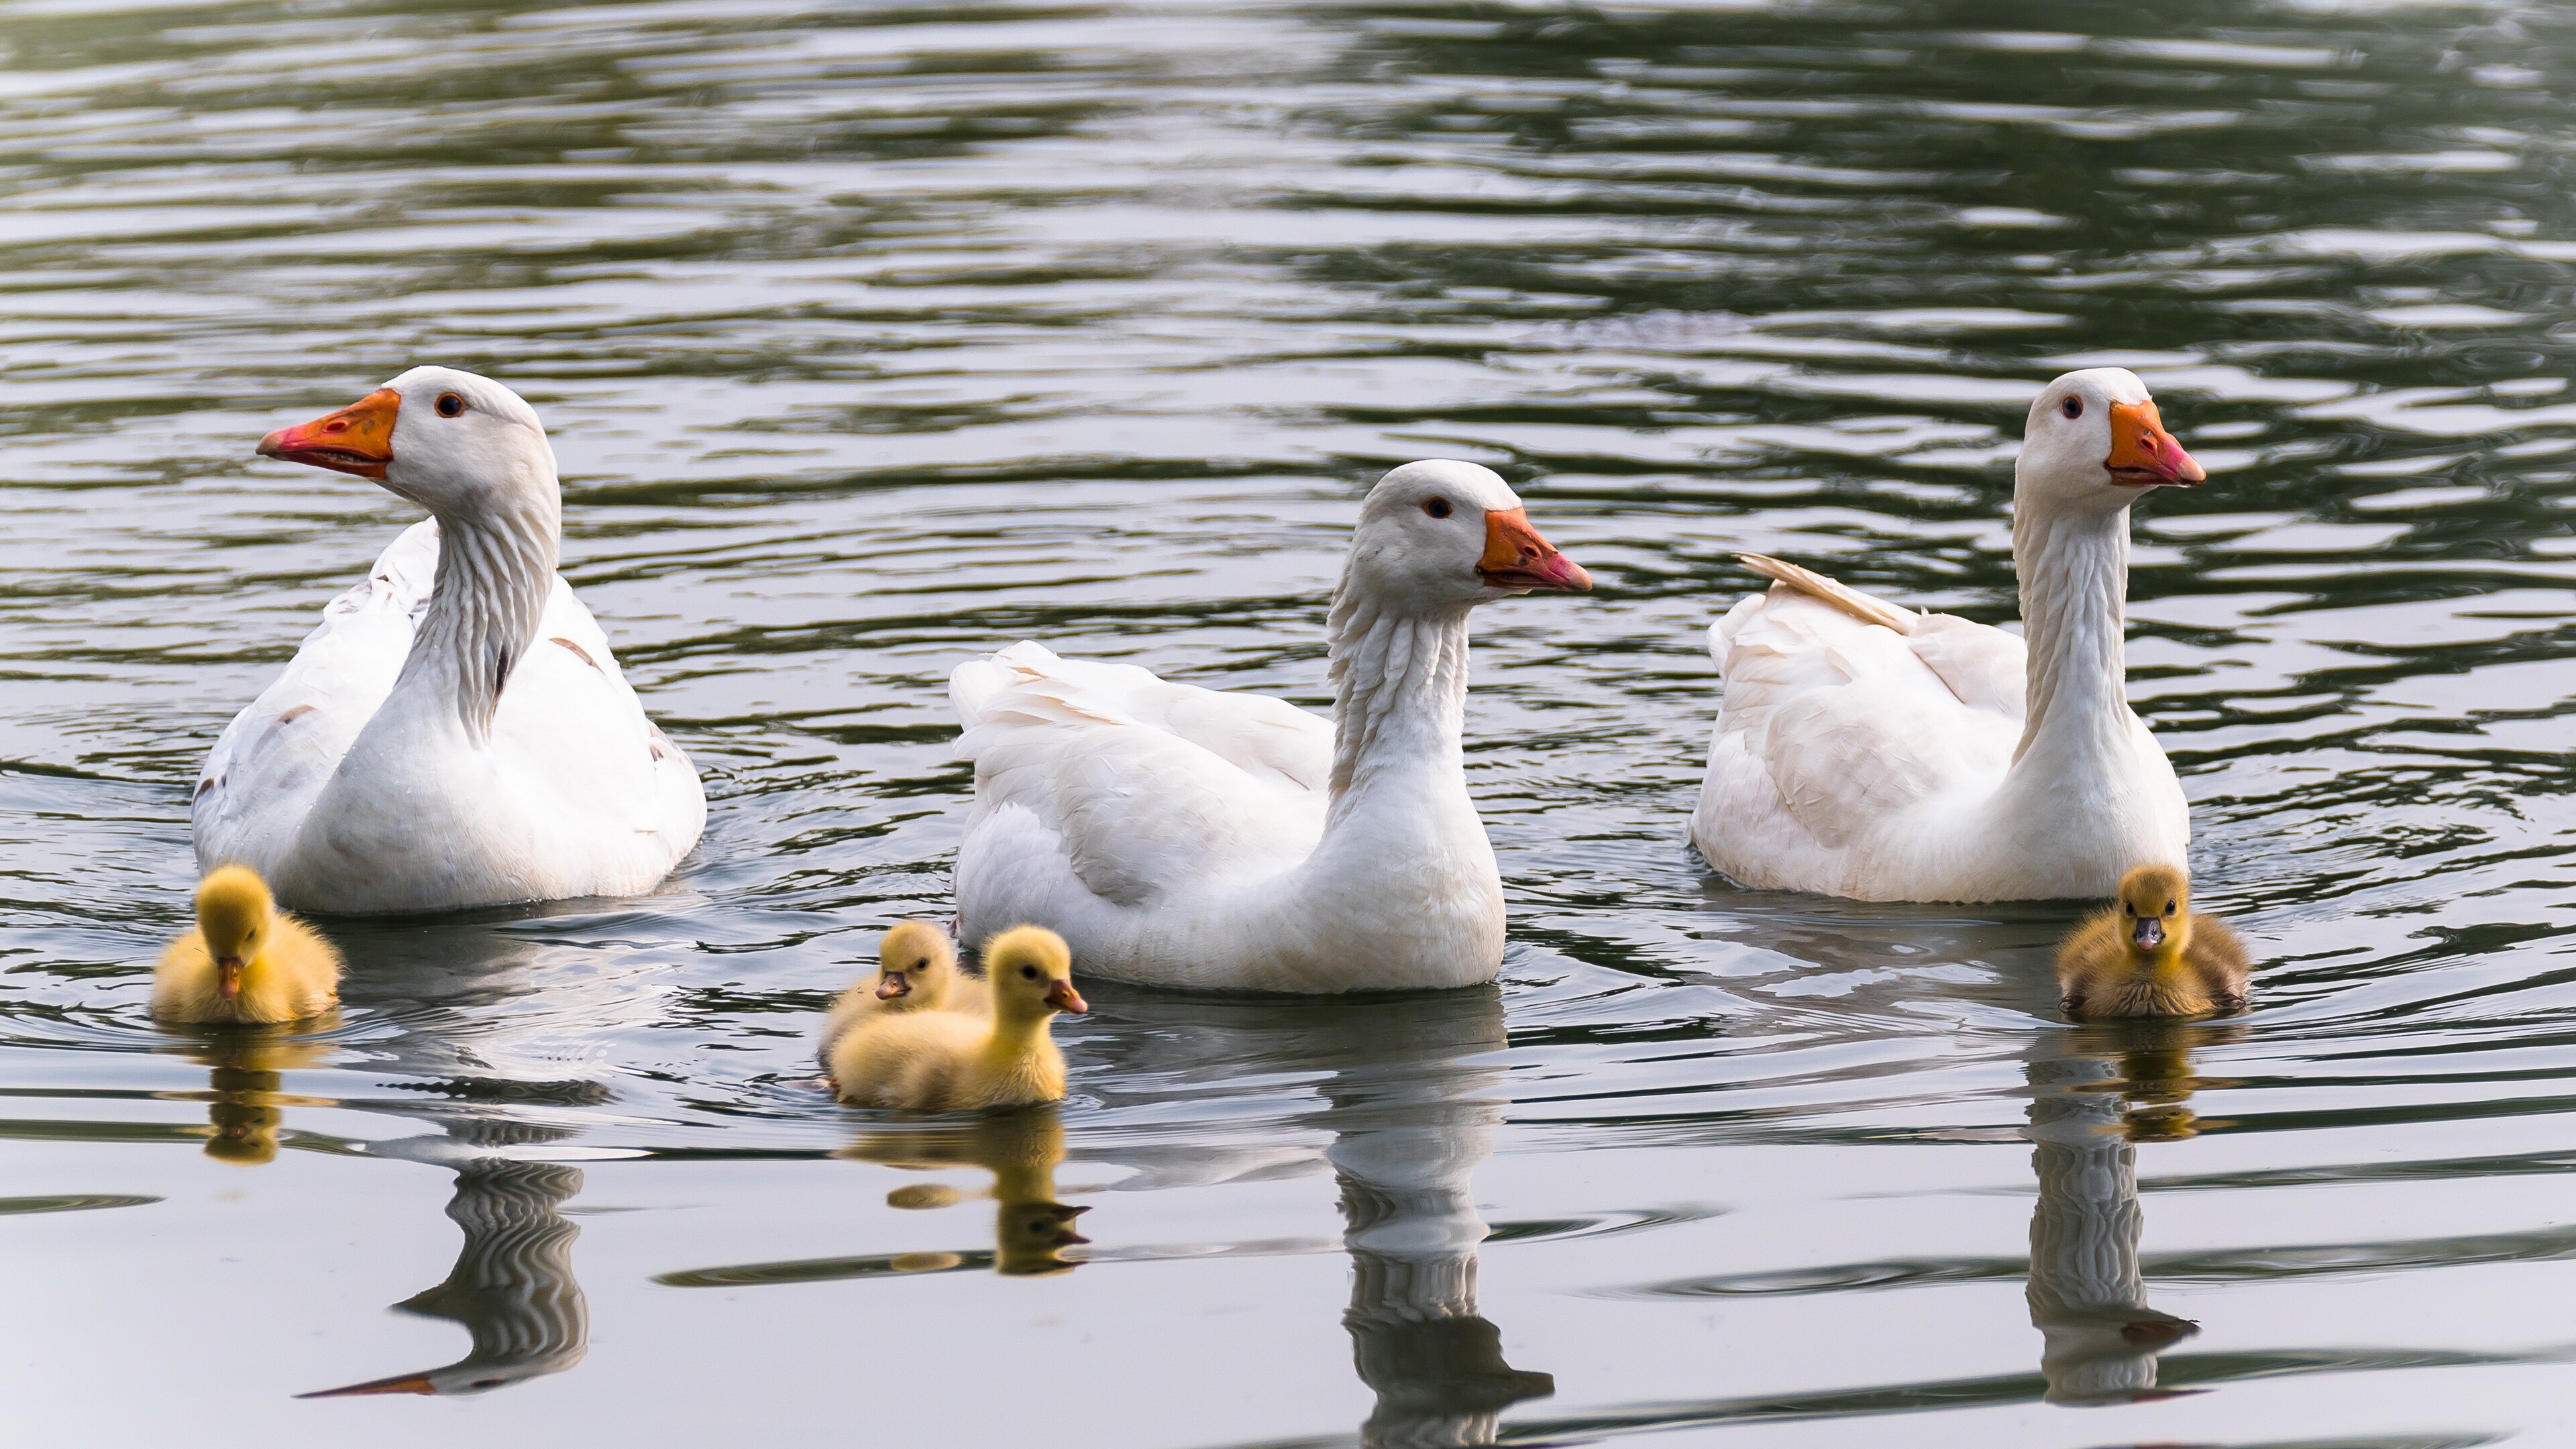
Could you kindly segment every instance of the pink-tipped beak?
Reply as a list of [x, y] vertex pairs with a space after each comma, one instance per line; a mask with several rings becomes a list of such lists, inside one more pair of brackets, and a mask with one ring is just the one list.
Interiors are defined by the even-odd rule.
[[2137, 920], [2133, 928], [2133, 942], [2140, 950], [2153, 950], [2160, 946], [2165, 937], [2165, 930], [2160, 920], [2152, 917], [2142, 917]]
[[1548, 543], [1527, 520], [1524, 509], [1493, 510], [1486, 513], [1487, 546], [1478, 563], [1478, 574], [1487, 585], [1502, 589], [1562, 592], [1587, 592], [1593, 587], [1587, 572]]
[[908, 979], [899, 973], [890, 973], [883, 975], [874, 993], [879, 1000], [893, 1000], [907, 995], [911, 989]]
[[1060, 1011], [1076, 1014], [1088, 1013], [1087, 1003], [1070, 981], [1058, 980], [1050, 986], [1045, 998], [1048, 1003]]
[[391, 439], [401, 399], [399, 393], [381, 388], [354, 404], [305, 424], [276, 430], [266, 435], [256, 449], [261, 454], [381, 481], [392, 458]]
[[2112, 404], [2109, 414], [2114, 448], [2104, 462], [2115, 483], [2131, 487], [2190, 486], [2205, 480], [2206, 472], [2162, 426], [2156, 406], [2150, 402]]
[[236, 1000], [239, 994], [244, 966], [242, 958], [235, 956], [218, 957], [216, 962], [219, 996], [228, 1003]]

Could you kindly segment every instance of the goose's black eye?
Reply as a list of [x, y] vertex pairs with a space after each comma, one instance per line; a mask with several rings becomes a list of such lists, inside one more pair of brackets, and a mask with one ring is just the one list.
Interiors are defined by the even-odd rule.
[[2175, 902], [2169, 901], [2164, 909], [2164, 915], [2175, 915], [2177, 907]]
[[1040, 972], [1033, 966], [1023, 966], [1020, 973], [1024, 979], [1033, 981], [1039, 978]]
[[925, 971], [930, 967], [930, 962], [926, 957], [913, 963], [911, 969], [915, 971]]
[[1445, 519], [1452, 515], [1452, 506], [1447, 499], [1435, 497], [1425, 502], [1424, 509], [1427, 514], [1436, 519]]
[[2061, 401], [2061, 411], [2064, 417], [2071, 419], [2079, 418], [2083, 411], [2083, 402], [2079, 397], [2069, 396]]
[[459, 417], [465, 409], [465, 403], [461, 395], [451, 392], [442, 394], [435, 400], [435, 409], [440, 416], [448, 418]]

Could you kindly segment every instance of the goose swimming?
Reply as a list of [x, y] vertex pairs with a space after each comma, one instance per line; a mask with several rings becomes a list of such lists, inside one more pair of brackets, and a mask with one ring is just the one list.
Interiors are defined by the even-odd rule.
[[367, 478], [432, 513], [385, 549], [367, 578], [333, 601], [282, 673], [221, 734], [196, 785], [192, 822], [200, 870], [243, 864], [267, 879], [281, 905], [322, 913], [408, 912], [642, 892], [659, 882], [700, 837], [706, 805], [693, 764], [644, 714], [597, 623], [557, 572], [561, 496], [554, 456], [536, 412], [508, 387], [468, 372], [427, 365], [410, 370], [346, 409], [264, 437], [259, 453]]
[[1472, 463], [1427, 460], [1390, 471], [1365, 498], [1328, 621], [1335, 712], [1329, 721], [1277, 699], [1169, 683], [1138, 667], [1066, 660], [1029, 641], [957, 667], [950, 691], [965, 726], [957, 750], [975, 763], [975, 796], [955, 869], [960, 934], [970, 940], [1025, 921], [1061, 932], [1086, 973], [1163, 986], [1324, 993], [1465, 986], [1493, 980], [1502, 959], [1506, 910], [1496, 860], [1464, 778], [1461, 739], [1467, 682], [1469, 613], [1478, 605], [1528, 592], [1586, 592], [1590, 577], [1540, 536], [1502, 478]]
[[2033, 400], [2017, 465], [2012, 533], [2025, 636], [1948, 615], [1910, 612], [1794, 565], [1752, 556], [1746, 561], [1776, 581], [1766, 594], [1745, 597], [1709, 630], [1725, 693], [1690, 834], [1712, 867], [1745, 885], [1895, 902], [2107, 897], [2134, 864], [2182, 865], [2190, 831], [2185, 799], [2168, 757], [2126, 701], [2123, 653], [2131, 504], [2149, 488], [2200, 483], [2206, 474], [2167, 432], [2143, 382], [2126, 369], [2096, 368], [2061, 375]]

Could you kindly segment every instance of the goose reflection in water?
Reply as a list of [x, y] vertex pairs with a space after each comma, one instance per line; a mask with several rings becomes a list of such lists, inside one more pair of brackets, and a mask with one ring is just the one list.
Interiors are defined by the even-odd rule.
[[2148, 1306], [2138, 1259], [2143, 1217], [2135, 1179], [2136, 1143], [2188, 1139], [2203, 1125], [2186, 1104], [2201, 1082], [2193, 1074], [2191, 1051], [2238, 1035], [2242, 1028], [2201, 1023], [2125, 1022], [2096, 1024], [2063, 1035], [2064, 1053], [2033, 1061], [2030, 1122], [2039, 1195], [2032, 1222], [2027, 1296], [2032, 1323], [2043, 1334], [2041, 1368], [2050, 1402], [2074, 1405], [2129, 1403], [2193, 1392], [2157, 1388], [2157, 1355], [2199, 1331], [2196, 1323]]
[[569, 1107], [606, 1100], [606, 1089], [588, 1081], [533, 1081], [492, 1067], [508, 1048], [508, 1021], [526, 1021], [524, 1009], [508, 1019], [478, 1015], [472, 1008], [523, 1001], [545, 980], [556, 1001], [607, 996], [622, 989], [618, 975], [595, 965], [590, 955], [516, 934], [542, 925], [542, 917], [522, 912], [449, 921], [337, 921], [328, 927], [351, 967], [342, 987], [344, 1004], [400, 1031], [366, 1044], [388, 1069], [439, 1094], [419, 1103], [369, 1102], [371, 1112], [413, 1118], [437, 1131], [368, 1145], [372, 1157], [441, 1167], [456, 1174], [446, 1215], [463, 1233], [462, 1249], [444, 1281], [392, 1306], [397, 1311], [454, 1322], [469, 1335], [469, 1351], [454, 1363], [302, 1395], [311, 1399], [382, 1394], [471, 1395], [572, 1369], [588, 1352], [589, 1307], [572, 1267], [571, 1250], [579, 1231], [560, 1209], [585, 1183], [578, 1168], [521, 1158], [567, 1140], [571, 1131], [516, 1118], [514, 1103]]
[[[1358, 1440], [1373, 1449], [1435, 1449], [1496, 1443], [1504, 1408], [1554, 1392], [1551, 1375], [1517, 1369], [1505, 1359], [1499, 1329], [1479, 1313], [1479, 1248], [1489, 1231], [1475, 1208], [1472, 1174], [1491, 1155], [1493, 1127], [1502, 1119], [1501, 1070], [1472, 1060], [1506, 1046], [1501, 992], [1490, 986], [1362, 1000], [1153, 996], [1140, 1027], [1078, 1045], [1075, 1075], [1111, 1101], [1201, 1094], [1247, 1076], [1324, 1071], [1317, 1090], [1325, 1106], [1292, 1122], [1330, 1134], [1324, 1156], [1336, 1180], [1353, 1288], [1345, 1316], [1358, 1376], [1377, 1398]], [[1198, 1155], [1189, 1160], [1146, 1164], [1139, 1187], [1227, 1176], [1274, 1175], [1286, 1162]]]
[[1488, 988], [1376, 1005], [1351, 1013], [1371, 1023], [1344, 1036], [1369, 1059], [1339, 1063], [1322, 1091], [1334, 1140], [1325, 1152], [1337, 1179], [1353, 1276], [1352, 1301], [1345, 1315], [1360, 1379], [1376, 1394], [1376, 1407], [1359, 1431], [1362, 1445], [1428, 1449], [1496, 1443], [1503, 1408], [1554, 1392], [1552, 1376], [1513, 1368], [1504, 1357], [1498, 1328], [1478, 1312], [1479, 1247], [1489, 1232], [1474, 1205], [1472, 1174], [1492, 1153], [1492, 1129], [1502, 1116], [1498, 1068], [1465, 1064], [1457, 1058], [1504, 1047], [1500, 993]]
[[401, 1311], [456, 1322], [471, 1336], [470, 1352], [450, 1365], [302, 1395], [317, 1398], [399, 1393], [434, 1395], [478, 1394], [572, 1368], [586, 1355], [589, 1320], [586, 1300], [572, 1269], [570, 1250], [579, 1230], [561, 1214], [560, 1205], [582, 1189], [582, 1172], [559, 1164], [485, 1158], [462, 1163], [446, 1215], [463, 1230], [466, 1242], [446, 1280], [394, 1306]]

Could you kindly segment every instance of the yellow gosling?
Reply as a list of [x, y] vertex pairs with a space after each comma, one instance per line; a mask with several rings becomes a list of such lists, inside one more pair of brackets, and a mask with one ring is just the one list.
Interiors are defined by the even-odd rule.
[[206, 876], [194, 898], [198, 926], [165, 950], [156, 967], [151, 1012], [164, 1020], [197, 1023], [265, 1024], [304, 1020], [335, 1006], [342, 961], [332, 946], [298, 919], [277, 909], [267, 887], [256, 874], [242, 866], [223, 866]]
[[922, 1111], [951, 1111], [1019, 1106], [1062, 1099], [1066, 1089], [1063, 1057], [1051, 1039], [1049, 1024], [1058, 1011], [1085, 1012], [1089, 1008], [1071, 982], [1069, 950], [1061, 937], [1044, 928], [1021, 926], [998, 934], [984, 948], [992, 1010], [990, 1022], [957, 1011], [875, 1013], [852, 1028], [827, 1053], [826, 1066], [840, 1099], [856, 1105]]
[[2250, 964], [2243, 942], [2223, 922], [2191, 913], [2188, 877], [2171, 866], [2152, 865], [2133, 868], [2121, 880], [2118, 903], [2089, 918], [2060, 944], [2057, 963], [2063, 1010], [2075, 1017], [2192, 1017], [2240, 1011], [2248, 1001]]
[[943, 929], [926, 921], [906, 920], [891, 928], [880, 942], [878, 971], [849, 988], [829, 1009], [821, 1035], [818, 1056], [827, 1061], [832, 1047], [854, 1026], [877, 1015], [950, 1009], [988, 1018], [992, 1010], [986, 981], [959, 972], [954, 947]]

